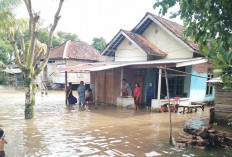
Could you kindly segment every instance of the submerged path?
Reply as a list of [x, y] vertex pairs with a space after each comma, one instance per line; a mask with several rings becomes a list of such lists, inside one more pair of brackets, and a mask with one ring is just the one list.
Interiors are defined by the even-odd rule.
[[[36, 95], [35, 118], [31, 120], [24, 120], [24, 92], [21, 90], [15, 90], [12, 88], [0, 86], [0, 124], [4, 124], [4, 128], [9, 144], [4, 148], [8, 157], [39, 156], [74, 156], [146, 156], [213, 156], [222, 154], [222, 151], [214, 150], [203, 151], [191, 149], [186, 149], [176, 150], [168, 145], [168, 113], [148, 113], [143, 110], [137, 112], [129, 109], [121, 109], [111, 106], [75, 106], [71, 109], [67, 109], [64, 103], [64, 91], [49, 91], [47, 96], [42, 97], [40, 93]], [[176, 136], [183, 128], [186, 124], [196, 127], [205, 126], [208, 122], [209, 109], [207, 107], [204, 112], [200, 111], [196, 113], [186, 114], [172, 114], [173, 126], [173, 135]]]

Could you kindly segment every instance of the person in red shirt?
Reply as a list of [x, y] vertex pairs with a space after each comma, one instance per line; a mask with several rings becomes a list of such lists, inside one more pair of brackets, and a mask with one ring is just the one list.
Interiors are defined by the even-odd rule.
[[140, 101], [140, 85], [137, 83], [135, 83], [134, 94], [134, 98], [135, 110], [138, 110], [138, 106]]

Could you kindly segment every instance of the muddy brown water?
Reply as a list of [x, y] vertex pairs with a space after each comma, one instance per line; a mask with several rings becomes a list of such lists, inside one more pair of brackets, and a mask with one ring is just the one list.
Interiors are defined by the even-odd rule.
[[[175, 156], [224, 156], [222, 151], [213, 149], [205, 151], [190, 149], [183, 149], [177, 150], [170, 146], [168, 142], [168, 113], [148, 113], [144, 110], [136, 111], [129, 109], [120, 109], [116, 107], [99, 105], [95, 106], [74, 106], [68, 109], [64, 103], [64, 91], [49, 91], [47, 96], [41, 96], [39, 91], [36, 96], [35, 118], [31, 120], [24, 120], [24, 94], [23, 90], [16, 90], [12, 88], [4, 86], [0, 86], [0, 124], [4, 124], [3, 128], [6, 134], [6, 138], [9, 143], [5, 146], [5, 150], [8, 157], [28, 157], [35, 156], [56, 157], [97, 156]], [[186, 114], [172, 114], [173, 126], [173, 135], [176, 137], [186, 124], [195, 127], [207, 126], [208, 120], [208, 108], [203, 112], [200, 111], [196, 113]]]

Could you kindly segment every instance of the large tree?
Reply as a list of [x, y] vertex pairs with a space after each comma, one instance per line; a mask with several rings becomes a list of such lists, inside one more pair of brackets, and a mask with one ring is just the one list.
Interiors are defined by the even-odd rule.
[[22, 31], [26, 29], [27, 27], [27, 20], [25, 19], [17, 19], [15, 18], [15, 14], [13, 14], [13, 10], [21, 4], [21, 0], [0, 0], [0, 60], [1, 66], [5, 66], [3, 65], [12, 61], [11, 60], [13, 50], [11, 46], [9, 41], [7, 39], [7, 29], [10, 27], [12, 27], [18, 30], [18, 31]]
[[0, 61], [5, 64], [7, 64], [11, 63], [12, 59], [13, 49], [10, 42], [8, 42], [10, 41], [5, 38], [7, 37], [1, 36], [0, 37]]
[[99, 37], [98, 39], [98, 37], [94, 37], [92, 41], [93, 41], [92, 45], [93, 47], [101, 52], [104, 48], [106, 46], [106, 42], [104, 38], [103, 37]]
[[[15, 39], [14, 31], [13, 27], [9, 28], [8, 35], [11, 43], [14, 49], [15, 61], [24, 75], [25, 97], [25, 117], [26, 119], [30, 119], [34, 117], [35, 94], [36, 88], [35, 80], [38, 75], [43, 69], [46, 65], [48, 61], [50, 52], [52, 47], [53, 34], [56, 27], [60, 18], [60, 13], [64, 0], [59, 0], [59, 5], [57, 10], [55, 14], [54, 21], [51, 27], [49, 34], [49, 38], [48, 43], [47, 45], [42, 43], [36, 42], [36, 41], [38, 37], [38, 30], [39, 24], [38, 24], [40, 17], [39, 15], [33, 12], [31, 0], [24, 0], [29, 16], [29, 39], [26, 43], [22, 37], [20, 40], [21, 48], [23, 52], [23, 55], [24, 59], [22, 64], [19, 54], [19, 51], [17, 45], [17, 41], [18, 43], [19, 39]], [[34, 58], [35, 54], [35, 50], [40, 54], [36, 59]], [[43, 54], [44, 54], [44, 59], [42, 63], [38, 64]]]
[[194, 38], [196, 42], [200, 44], [200, 52], [212, 61], [215, 75], [216, 74], [221, 78], [225, 86], [231, 87], [232, 77], [232, 15], [232, 0], [163, 0], [155, 3], [153, 7], [156, 9], [160, 8], [160, 14], [165, 15], [168, 11], [168, 9], [179, 4], [179, 8], [176, 12], [172, 13], [172, 17], [180, 16], [184, 23], [184, 33], [186, 37], [190, 37]]
[[[49, 31], [46, 29], [41, 29], [39, 32], [38, 39], [40, 42], [48, 44], [49, 38]], [[60, 38], [55, 35], [53, 37], [52, 46], [55, 47], [56, 47], [62, 44], [63, 42]]]
[[69, 40], [76, 41], [80, 41], [80, 40], [76, 34], [69, 33], [67, 32], [59, 31], [58, 30], [57, 35], [63, 42], [65, 42]]

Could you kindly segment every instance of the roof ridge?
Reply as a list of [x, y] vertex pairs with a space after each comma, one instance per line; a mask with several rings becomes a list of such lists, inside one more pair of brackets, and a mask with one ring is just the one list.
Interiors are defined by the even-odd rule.
[[54, 49], [60, 47], [65, 44], [66, 44], [67, 41], [64, 41], [63, 43], [53, 48]]
[[171, 22], [181, 26], [184, 27], [184, 26], [178, 23], [165, 18], [151, 13], [149, 12], [147, 12], [146, 15], [149, 14], [155, 17], [156, 19], [156, 17], [161, 18], [169, 22]]
[[66, 43], [63, 53], [63, 58], [69, 58], [69, 49], [72, 41], [71, 40], [67, 40], [69, 41], [66, 41]]

